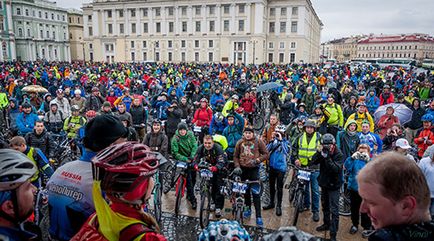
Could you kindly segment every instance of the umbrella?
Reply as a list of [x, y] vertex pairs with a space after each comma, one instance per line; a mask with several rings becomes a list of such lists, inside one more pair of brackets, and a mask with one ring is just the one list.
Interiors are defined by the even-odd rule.
[[386, 113], [386, 109], [390, 106], [394, 108], [394, 115], [397, 116], [401, 124], [402, 125], [410, 121], [412, 117], [412, 110], [409, 108], [404, 104], [394, 103], [393, 103], [381, 106], [375, 111], [374, 116], [376, 122]]
[[37, 85], [27, 85], [29, 86], [25, 86], [22, 90], [26, 92], [30, 92], [43, 93], [47, 93], [48, 91], [47, 89], [41, 86]]
[[282, 84], [274, 82], [268, 82], [270, 83], [266, 83], [261, 85], [257, 88], [257, 92], [261, 92], [270, 90], [275, 89], [276, 89], [283, 86]]

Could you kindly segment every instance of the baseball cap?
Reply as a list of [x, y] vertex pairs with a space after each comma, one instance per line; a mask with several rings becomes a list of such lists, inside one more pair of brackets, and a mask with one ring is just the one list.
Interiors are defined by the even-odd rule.
[[404, 139], [405, 138], [401, 138], [397, 140], [395, 144], [396, 147], [399, 147], [403, 149], [409, 149], [412, 147], [409, 144], [408, 140]]

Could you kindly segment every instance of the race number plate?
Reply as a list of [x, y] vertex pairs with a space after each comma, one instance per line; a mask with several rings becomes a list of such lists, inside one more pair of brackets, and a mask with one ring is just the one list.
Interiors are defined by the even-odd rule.
[[201, 127], [197, 126], [194, 126], [193, 129], [194, 132], [201, 132]]
[[177, 169], [178, 168], [186, 169], [187, 167], [187, 163], [183, 162], [178, 162], [176, 165]]
[[236, 193], [245, 194], [248, 186], [247, 184], [235, 182], [232, 187], [232, 191]]
[[204, 169], [203, 168], [200, 172], [200, 176], [203, 177], [208, 178], [212, 178], [213, 174], [210, 170]]
[[299, 172], [298, 170], [298, 178], [306, 181], [310, 181], [310, 177], [311, 173], [309, 172], [300, 170]]

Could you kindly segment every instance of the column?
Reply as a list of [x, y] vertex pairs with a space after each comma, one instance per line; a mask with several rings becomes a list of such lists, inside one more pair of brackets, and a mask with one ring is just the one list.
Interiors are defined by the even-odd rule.
[[116, 35], [120, 35], [119, 26], [117, 24], [117, 13], [116, 9], [112, 9], [113, 26], [113, 34]]
[[[155, 26], [154, 19], [154, 11], [152, 7], [151, 7], [149, 8], [148, 9], [148, 15], [149, 21], [148, 28], [148, 32], [153, 35], [154, 33], [155, 35], [155, 28], [154, 24]], [[155, 58], [155, 53], [154, 56]]]
[[125, 6], [124, 8], [124, 20], [125, 24], [124, 27], [125, 35], [131, 35], [131, 22], [129, 20], [129, 14], [130, 14], [127, 8]]
[[83, 38], [87, 38], [89, 37], [88, 26], [88, 19], [87, 15], [85, 15], [87, 16], [83, 15]]
[[292, 7], [288, 6], [287, 9], [287, 19], [286, 26], [287, 24], [286, 29], [286, 34], [287, 36], [290, 35], [291, 31], [291, 21], [292, 11]]
[[201, 24], [201, 33], [203, 34], [207, 33], [208, 29], [208, 27], [206, 19], [206, 14], [207, 16], [206, 9], [207, 11], [206, 5], [202, 5], [201, 8], [201, 13], [202, 17]]
[[221, 4], [217, 4], [216, 7], [216, 13], [215, 11], [217, 18], [217, 20], [215, 25], [216, 31], [217, 34], [221, 34], [221, 27], [223, 23], [221, 20]]
[[234, 3], [232, 3], [230, 7], [231, 20], [230, 27], [230, 32], [232, 33], [236, 33], [237, 31], [236, 26], [235, 28], [236, 24], [235, 22], [236, 20], [236, 16], [235, 12], [236, 8], [236, 4]]
[[99, 13], [102, 11], [100, 10], [96, 11], [94, 11], [92, 15], [92, 20], [93, 32], [93, 36], [97, 36], [101, 35], [99, 33]]
[[264, 5], [261, 3], [255, 3], [255, 14], [254, 33], [256, 34], [260, 34], [264, 33], [263, 25], [264, 11]]
[[297, 33], [295, 34], [306, 35], [305, 30], [306, 32], [304, 21], [306, 18], [306, 8], [304, 7], [299, 6], [298, 9], [297, 28]]
[[167, 22], [166, 24], [166, 16], [165, 11], [166, 13], [166, 7], [161, 7], [161, 15], [162, 19], [161, 24], [161, 33], [164, 35], [168, 34], [167, 33], [166, 28], [167, 30], [166, 26]]
[[[280, 35], [280, 9], [276, 7], [275, 14], [275, 35], [278, 36]], [[275, 49], [279, 48], [279, 46], [274, 46]]]
[[[143, 26], [142, 27], [140, 19], [141, 13], [139, 8], [137, 8], [135, 9], [136, 13], [136, 31], [137, 35], [141, 35], [142, 34]], [[137, 55], [136, 58], [138, 57]]]
[[174, 31], [176, 35], [179, 35], [179, 26], [176, 25], [179, 25], [179, 14], [180, 16], [179, 11], [180, 11], [179, 6], [175, 6], [174, 9], [175, 18], [174, 27]]
[[247, 3], [246, 6], [246, 14], [247, 16], [245, 28], [246, 28], [246, 33], [251, 33], [251, 23], [250, 25], [251, 17], [251, 3]]
[[188, 6], [187, 15], [189, 16], [187, 24], [187, 30], [188, 34], [193, 34], [193, 19], [192, 14], [193, 16], [193, 10], [192, 6]]

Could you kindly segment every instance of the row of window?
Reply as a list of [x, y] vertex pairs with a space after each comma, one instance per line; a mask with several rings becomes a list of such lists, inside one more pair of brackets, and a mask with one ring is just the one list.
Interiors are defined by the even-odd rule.
[[[281, 8], [280, 9], [280, 15], [282, 16], [286, 16], [287, 14], [287, 8], [285, 7]], [[275, 16], [276, 14], [276, 12], [278, 8], [273, 8], [275, 7], [271, 8], [270, 7], [269, 14], [271, 16]], [[298, 7], [292, 7], [292, 15], [298, 15]]]
[[380, 53], [376, 53], [370, 54], [372, 53], [366, 54], [360, 54], [359, 52], [358, 57], [365, 58], [416, 58], [416, 53]]
[[[268, 44], [268, 48], [270, 49], [274, 49], [274, 42], [269, 42]], [[285, 42], [280, 42], [279, 44], [279, 48], [282, 49], [286, 48], [285, 47]], [[296, 42], [291, 42], [290, 47], [291, 49], [295, 49], [296, 47]]]
[[[278, 63], [285, 63], [285, 53], [279, 53], [278, 56]], [[289, 53], [289, 63], [294, 63], [296, 60], [296, 54], [294, 53]], [[268, 53], [268, 62], [272, 63], [273, 61], [274, 63], [274, 54], [272, 53]]]
[[[167, 55], [167, 61], [170, 62], [174, 61], [174, 59], [173, 52], [168, 52]], [[208, 62], [213, 62], [215, 61], [213, 52], [208, 52]], [[198, 52], [194, 52], [194, 61], [197, 62], [201, 61], [200, 58], [200, 53]], [[186, 52], [181, 52], [180, 55], [180, 61], [182, 62], [186, 62]], [[154, 55], [154, 60], [158, 62], [159, 60], [160, 62], [160, 52], [155, 52]], [[147, 52], [143, 52], [143, 56], [142, 61], [146, 61], [150, 59], [148, 59], [148, 54]], [[135, 52], [131, 52], [131, 61], [137, 61]]]
[[[50, 13], [46, 11], [44, 13], [44, 17], [45, 19], [49, 19], [49, 16], [51, 16], [51, 20], [55, 20], [55, 13]], [[57, 14], [57, 19], [59, 22], [61, 17], [63, 22], [64, 21], [65, 21], [66, 16], [64, 15]], [[16, 10], [16, 15], [23, 15], [22, 10], [21, 8], [17, 7]], [[30, 9], [26, 8], [24, 10], [24, 15], [26, 16], [30, 16]], [[38, 16], [39, 18], [43, 18], [43, 16], [42, 11], [39, 10], [38, 12]], [[32, 10], [32, 17], [36, 17], [36, 11], [34, 10]]]
[[[35, 37], [33, 35], [32, 37], [31, 30], [29, 27], [27, 30], [26, 36], [24, 36], [23, 30], [22, 28], [18, 28], [18, 37], [26, 37], [31, 38]], [[45, 39], [49, 39], [56, 40], [56, 31], [52, 31], [52, 33], [50, 36], [50, 32], [51, 31], [47, 30], [45, 32]], [[39, 31], [39, 35], [40, 39], [44, 39], [44, 30], [40, 29]], [[63, 40], [67, 41], [66, 40], [67, 36], [65, 31], [63, 34]]]
[[[298, 27], [298, 22], [296, 21], [291, 21], [291, 33], [297, 33]], [[281, 21], [279, 27], [280, 33], [286, 33], [287, 22], [285, 22]], [[275, 27], [276, 23], [274, 22], [269, 22], [269, 33], [275, 33]]]
[[[406, 49], [411, 50], [412, 48], [412, 46], [411, 45], [407, 46], [389, 46], [391, 45], [387, 46], [387, 50], [408, 50]], [[359, 46], [358, 50], [377, 50], [377, 46]], [[386, 46], [378, 46], [378, 50], [386, 50]], [[417, 44], [414, 49], [417, 50], [417, 46], [418, 48]]]
[[[150, 43], [152, 44], [153, 42], [153, 47], [158, 48], [160, 48], [160, 41], [154, 41]], [[213, 48], [214, 46], [214, 40], [208, 40], [208, 46], [209, 48]], [[169, 48], [173, 48], [173, 42], [172, 40], [168, 40], [167, 43], [167, 47]], [[186, 48], [186, 40], [181, 40], [180, 43], [181, 48]], [[200, 42], [199, 40], [195, 40], [194, 42], [194, 46], [195, 48], [199, 48], [200, 46]], [[136, 46], [136, 41], [130, 41], [130, 46], [131, 48], [135, 48]], [[148, 41], [142, 41], [142, 46], [143, 48], [147, 48], [148, 46]], [[106, 50], [108, 51], [107, 48]]]
[[[117, 10], [105, 10], [105, 14], [107, 18], [112, 18], [115, 11], [118, 18], [124, 18], [124, 9], [119, 9]], [[216, 6], [212, 5], [213, 6], [206, 6], [205, 14], [212, 16], [216, 14]], [[194, 15], [198, 16], [202, 14], [203, 6], [193, 6]], [[167, 7], [165, 8], [167, 16], [175, 16], [175, 7]], [[155, 7], [150, 9], [157, 17], [161, 15], [161, 7]], [[148, 17], [149, 13], [149, 8], [142, 8], [138, 11], [140, 11], [142, 17]], [[240, 14], [245, 14], [245, 4], [237, 4], [238, 12]], [[136, 17], [137, 15], [138, 9], [128, 9], [127, 11], [130, 17]], [[223, 14], [227, 15], [230, 14], [230, 5], [222, 5]], [[187, 6], [179, 7], [181, 11], [181, 16], [187, 16]], [[88, 14], [88, 19], [91, 20], [92, 16]]]

